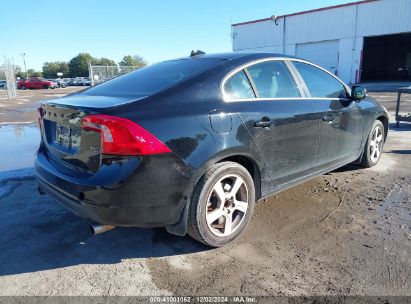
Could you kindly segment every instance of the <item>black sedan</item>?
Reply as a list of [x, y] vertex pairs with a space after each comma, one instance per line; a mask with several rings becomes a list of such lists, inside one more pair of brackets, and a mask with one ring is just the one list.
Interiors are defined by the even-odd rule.
[[212, 54], [193, 53], [190, 57], [167, 61], [152, 65], [63, 98], [46, 102], [39, 108], [42, 141], [35, 160], [35, 167], [40, 193], [47, 193], [76, 214], [96, 222], [91, 227], [96, 234], [118, 226], [165, 227], [168, 232], [179, 235], [188, 234], [197, 240], [211, 246], [221, 246], [237, 238], [250, 220], [256, 201], [270, 195], [347, 164], [356, 163], [368, 168], [376, 165], [380, 159], [388, 128], [388, 116], [385, 109], [367, 95], [362, 87], [350, 88], [329, 72], [305, 60], [281, 55], [240, 53]]

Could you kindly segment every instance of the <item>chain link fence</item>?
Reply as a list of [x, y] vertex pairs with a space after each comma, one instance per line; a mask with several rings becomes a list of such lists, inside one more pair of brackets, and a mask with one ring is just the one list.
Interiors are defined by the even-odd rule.
[[128, 73], [138, 69], [142, 67], [143, 66], [107, 66], [91, 65], [90, 63], [89, 68], [89, 76], [91, 81], [91, 85], [93, 86], [106, 81], [117, 77]]

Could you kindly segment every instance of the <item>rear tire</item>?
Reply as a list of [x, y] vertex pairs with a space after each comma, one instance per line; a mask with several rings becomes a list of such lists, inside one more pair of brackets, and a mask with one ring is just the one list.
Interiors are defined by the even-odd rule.
[[49, 89], [49, 85], [43, 85], [43, 89]]
[[367, 143], [366, 143], [361, 161], [361, 166], [368, 168], [372, 167], [378, 164], [382, 153], [385, 141], [385, 130], [384, 126], [380, 120], [376, 120], [373, 125], [370, 133], [367, 139]]
[[190, 236], [200, 242], [213, 247], [220, 247], [236, 239], [245, 229], [252, 215], [255, 204], [255, 189], [253, 179], [247, 170], [242, 166], [233, 162], [224, 162], [213, 165], [200, 180], [193, 193], [188, 218], [188, 227], [187, 231]]

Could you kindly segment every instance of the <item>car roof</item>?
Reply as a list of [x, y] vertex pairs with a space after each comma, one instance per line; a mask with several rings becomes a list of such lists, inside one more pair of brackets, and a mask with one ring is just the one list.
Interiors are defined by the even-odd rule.
[[216, 53], [204, 54], [198, 55], [191, 57], [190, 56], [181, 58], [179, 59], [201, 59], [199, 58], [208, 59], [216, 59], [227, 60], [244, 59], [255, 60], [265, 58], [273, 58], [277, 57], [286, 58], [297, 58], [292, 56], [282, 54], [265, 52], [264, 53], [250, 52], [228, 52], [226, 53]]

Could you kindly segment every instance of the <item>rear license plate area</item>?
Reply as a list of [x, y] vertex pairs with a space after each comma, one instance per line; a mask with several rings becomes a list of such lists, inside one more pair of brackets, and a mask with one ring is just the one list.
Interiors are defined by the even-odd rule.
[[81, 132], [80, 128], [73, 126], [68, 125], [66, 124], [56, 123], [55, 143], [60, 146], [66, 149], [75, 149], [79, 147], [80, 145], [80, 140]]

